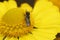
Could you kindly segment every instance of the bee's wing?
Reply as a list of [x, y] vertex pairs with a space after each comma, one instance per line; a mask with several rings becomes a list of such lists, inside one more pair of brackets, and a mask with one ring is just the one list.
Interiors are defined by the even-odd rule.
[[54, 5], [50, 2], [46, 1], [37, 1], [34, 7], [33, 11], [30, 16], [31, 20], [31, 24], [37, 27], [38, 28], [34, 35], [36, 36], [37, 40], [53, 40], [54, 39], [56, 34], [60, 31], [60, 16], [59, 9]]

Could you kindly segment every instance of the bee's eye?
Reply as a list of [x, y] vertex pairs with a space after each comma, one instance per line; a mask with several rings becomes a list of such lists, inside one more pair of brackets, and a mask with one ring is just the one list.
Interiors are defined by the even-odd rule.
[[30, 26], [30, 12], [26, 12], [26, 22], [27, 26]]
[[15, 0], [17, 4], [18, 8], [21, 4], [26, 3], [27, 3], [32, 7], [34, 7], [35, 1], [36, 0]]

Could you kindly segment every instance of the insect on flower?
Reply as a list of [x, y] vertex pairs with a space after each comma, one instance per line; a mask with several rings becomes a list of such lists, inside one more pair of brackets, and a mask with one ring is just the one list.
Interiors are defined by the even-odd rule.
[[[16, 8], [14, 8], [14, 7], [10, 9], [6, 12], [2, 18], [2, 20], [0, 24], [2, 25], [0, 25], [1, 27], [4, 26], [6, 28], [2, 28], [5, 30], [0, 29], [1, 30], [1, 34], [3, 34], [4, 35], [3, 40], [5, 40], [8, 36], [11, 37], [13, 36], [14, 37], [18, 39], [19, 40], [20, 36], [21, 36], [25, 35], [29, 33], [32, 34], [31, 30], [32, 32], [32, 29], [35, 29], [37, 27], [31, 26], [30, 19], [30, 12], [29, 11], [23, 12], [25, 11], [21, 8], [19, 8], [18, 4], [19, 5], [17, 2], [18, 6], [17, 4], [18, 7]], [[30, 4], [30, 6], [33, 6], [34, 4], [31, 5], [28, 1], [27, 3], [27, 0], [23, 1], [20, 1], [21, 5], [24, 3]], [[15, 1], [8, 1], [6, 0], [6, 1], [9, 5], [9, 2], [13, 2]], [[25, 17], [24, 15], [25, 12]], [[14, 3], [12, 3], [12, 4], [13, 4]], [[14, 6], [15, 6], [15, 5], [14, 4]], [[10, 5], [10, 7], [11, 7], [11, 6]], [[13, 17], [13, 15], [14, 15], [14, 16]], [[8, 19], [8, 20], [7, 21], [7, 19]], [[24, 19], [25, 19], [25, 20], [24, 21]], [[21, 22], [21, 23], [20, 24], [20, 22]], [[21, 31], [22, 31], [22, 32], [21, 33]]]
[[[58, 8], [55, 6], [50, 2], [46, 0], [47, 1], [43, 0], [44, 1], [41, 0], [36, 2], [34, 6], [34, 2], [32, 0], [28, 0], [30, 1], [26, 0], [22, 1], [24, 0], [14, 0], [16, 1], [12, 0], [10, 0], [8, 1], [0, 2], [0, 35], [1, 33], [4, 37], [3, 36], [2, 40], [7, 40], [5, 39], [10, 40], [11, 36], [12, 38], [13, 36], [13, 40], [15, 40], [14, 38], [17, 38], [15, 39], [17, 40], [17, 39], [20, 40], [26, 40], [24, 39], [29, 40], [39, 40], [37, 39], [42, 40], [53, 40], [55, 36], [58, 31], [59, 30], [60, 30], [59, 28], [60, 26], [59, 27], [60, 22], [59, 18], [60, 16], [59, 15]], [[32, 1], [32, 5], [31, 2]]]

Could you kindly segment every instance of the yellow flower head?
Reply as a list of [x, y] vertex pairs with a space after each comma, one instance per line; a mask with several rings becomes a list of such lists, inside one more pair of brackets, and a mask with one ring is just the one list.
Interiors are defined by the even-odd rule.
[[[57, 7], [47, 0], [39, 0], [36, 2], [34, 7], [32, 11], [32, 8], [29, 4], [25, 3], [21, 4], [20, 8], [19, 6], [18, 8], [17, 5], [15, 1], [14, 0], [10, 0], [8, 1], [0, 2], [0, 36], [2, 36], [4, 37], [0, 37], [1, 39], [2, 40], [17, 40], [18, 37], [18, 40], [54, 40], [55, 36], [59, 31], [60, 33], [59, 29], [60, 31], [60, 15], [58, 7]], [[37, 28], [35, 31], [34, 28]], [[24, 36], [25, 35], [27, 36]]]
[[33, 7], [29, 7], [31, 6], [27, 4], [22, 4], [21, 7], [17, 7], [17, 5], [15, 1], [9, 0], [11, 1], [8, 1], [0, 2], [0, 34], [3, 35], [4, 35], [4, 36], [3, 40], [4, 40], [4, 39], [6, 36], [11, 37], [17, 37], [17, 38], [21, 36], [26, 35], [28, 33], [30, 33], [33, 28], [32, 26], [29, 26], [30, 24], [29, 25], [25, 22], [29, 19], [26, 19], [26, 15], [27, 17], [26, 12], [27, 14], [31, 12], [32, 8]]

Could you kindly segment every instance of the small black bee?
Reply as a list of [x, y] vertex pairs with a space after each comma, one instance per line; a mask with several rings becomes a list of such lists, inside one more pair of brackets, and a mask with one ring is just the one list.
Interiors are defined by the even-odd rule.
[[25, 18], [27, 26], [30, 26], [30, 13], [28, 12], [26, 12], [26, 18]]

